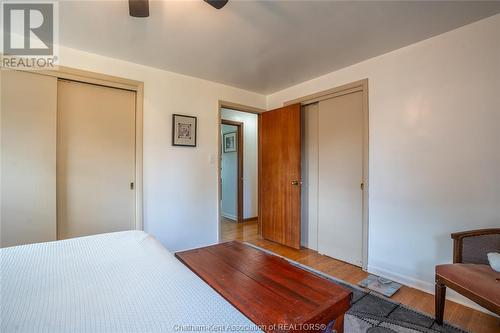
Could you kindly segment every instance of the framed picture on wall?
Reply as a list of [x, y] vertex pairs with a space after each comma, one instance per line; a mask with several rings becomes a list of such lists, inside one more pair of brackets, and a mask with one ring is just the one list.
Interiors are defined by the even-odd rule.
[[172, 125], [172, 145], [177, 146], [196, 147], [197, 123], [197, 119], [196, 117], [177, 114], [173, 114]]
[[225, 133], [223, 136], [223, 143], [224, 153], [235, 152], [237, 151], [237, 132], [233, 132], [229, 133]]

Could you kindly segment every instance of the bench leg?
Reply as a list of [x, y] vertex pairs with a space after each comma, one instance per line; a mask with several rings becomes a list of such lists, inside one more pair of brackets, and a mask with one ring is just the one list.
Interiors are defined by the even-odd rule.
[[440, 281], [436, 280], [435, 287], [435, 318], [436, 322], [438, 325], [442, 325], [443, 323], [444, 310], [445, 304], [446, 290], [446, 286], [442, 283]]
[[343, 333], [344, 331], [344, 314], [343, 314], [336, 318], [333, 328], [337, 333]]

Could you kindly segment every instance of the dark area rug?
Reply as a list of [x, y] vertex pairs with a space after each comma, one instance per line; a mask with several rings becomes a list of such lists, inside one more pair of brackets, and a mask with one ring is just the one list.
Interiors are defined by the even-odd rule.
[[249, 243], [246, 244], [265, 252], [282, 258], [286, 260], [291, 264], [296, 266], [341, 285], [353, 292], [352, 306], [346, 314], [344, 330], [345, 333], [356, 333], [360, 332], [375, 333], [391, 333], [395, 332], [406, 333], [415, 333], [420, 332], [437, 333], [441, 332], [448, 333], [469, 333], [466, 331], [446, 323], [441, 326], [436, 324], [434, 318], [415, 310], [409, 308], [386, 297], [380, 295], [369, 290], [366, 290], [299, 263], [277, 254]]

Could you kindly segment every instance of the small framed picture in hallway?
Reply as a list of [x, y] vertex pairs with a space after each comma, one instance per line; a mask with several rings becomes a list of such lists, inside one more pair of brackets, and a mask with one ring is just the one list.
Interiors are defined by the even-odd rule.
[[223, 141], [224, 153], [235, 152], [237, 151], [237, 132], [230, 132], [232, 133], [227, 133], [223, 135]]

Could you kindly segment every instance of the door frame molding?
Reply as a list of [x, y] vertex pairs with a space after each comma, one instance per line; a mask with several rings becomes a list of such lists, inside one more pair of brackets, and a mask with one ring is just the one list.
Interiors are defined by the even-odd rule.
[[368, 78], [353, 82], [329, 89], [284, 102], [283, 105], [286, 106], [292, 104], [299, 103], [303, 106], [324, 100], [356, 92], [362, 92], [363, 96], [363, 176], [362, 183], [363, 183], [362, 212], [362, 269], [366, 271], [368, 265], [369, 219], [369, 101]]
[[[218, 242], [222, 241], [221, 218], [221, 196], [222, 192], [221, 183], [221, 172], [222, 142], [221, 135], [222, 113], [222, 108], [232, 109], [233, 110], [242, 112], [251, 113], [258, 115], [258, 124], [260, 124], [260, 114], [267, 110], [246, 105], [223, 100], [218, 100], [218, 113], [217, 140], [217, 176], [218, 182], [217, 189], [217, 224], [218, 232], [217, 230]], [[260, 191], [260, 167], [258, 170], [258, 185], [257, 190], [259, 194]], [[258, 139], [257, 148], [260, 143], [260, 135], [258, 135]], [[258, 147], [258, 159], [260, 160], [260, 149]], [[260, 217], [256, 217], [258, 218], [259, 229], [260, 231]], [[259, 211], [259, 207], [257, 207], [257, 211]]]
[[18, 69], [36, 74], [50, 76], [62, 79], [73, 81], [132, 91], [136, 93], [135, 106], [135, 185], [135, 230], [144, 230], [143, 211], [143, 112], [144, 86], [144, 82], [118, 77], [79, 69], [61, 66], [54, 70], [40, 70]]
[[242, 224], [243, 220], [243, 204], [244, 200], [243, 181], [244, 170], [243, 155], [244, 148], [243, 143], [244, 123], [236, 121], [221, 119], [221, 124], [236, 126], [237, 128], [237, 222]]

